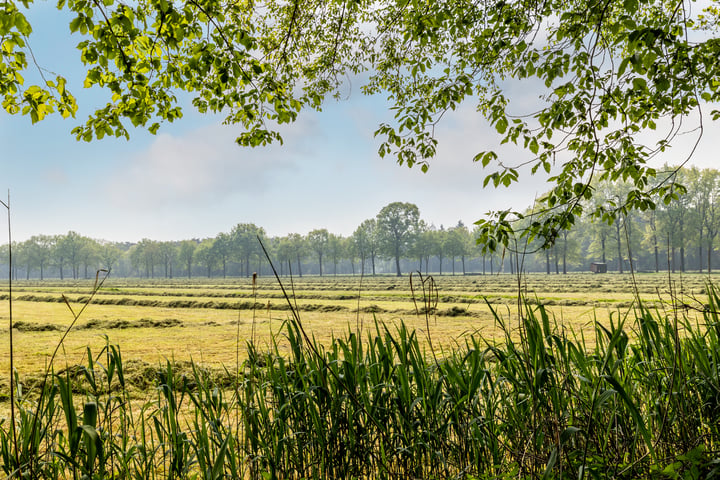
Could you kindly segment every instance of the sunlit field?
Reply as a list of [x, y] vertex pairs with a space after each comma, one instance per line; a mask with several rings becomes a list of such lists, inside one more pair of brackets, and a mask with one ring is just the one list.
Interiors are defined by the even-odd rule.
[[[720, 294], [705, 275], [572, 275], [402, 277], [307, 277], [294, 279], [133, 281], [109, 279], [96, 289], [96, 283], [18, 282], [13, 291], [14, 366], [18, 374], [12, 413], [9, 400], [9, 347], [2, 351], [2, 401], [0, 405], [0, 467], [5, 475], [55, 479], [84, 478], [251, 478], [567, 478], [589, 473], [591, 478], [717, 478], [720, 474], [720, 393]], [[2, 343], [9, 346], [9, 304], [5, 294]]]
[[[511, 275], [421, 277], [415, 274], [402, 277], [300, 277], [280, 279], [291, 302], [298, 311], [305, 327], [321, 343], [359, 328], [371, 328], [375, 319], [390, 326], [403, 322], [423, 339], [431, 338], [433, 349], [440, 350], [460, 344], [468, 334], [479, 333], [490, 341], [498, 335], [497, 323], [491, 311], [491, 306], [512, 325], [517, 316], [518, 290], [530, 301], [542, 303], [559, 322], [576, 332], [592, 333], [594, 321], [607, 322], [611, 316], [623, 317], [639, 299], [647, 306], [670, 311], [682, 302], [697, 305], [692, 299], [703, 295], [709, 276], [696, 274], [676, 275], [650, 274], [626, 275], [612, 274], [528, 275], [520, 279]], [[265, 345], [289, 317], [289, 303], [275, 278], [257, 278], [254, 289], [251, 279], [201, 279], [139, 280], [107, 279], [66, 337], [56, 365], [77, 364], [86, 353], [86, 346], [98, 350], [108, 342], [120, 345], [125, 359], [156, 363], [169, 359], [180, 361], [193, 360], [211, 366], [232, 365], [237, 361], [238, 341], [241, 347], [253, 337], [259, 346]], [[14, 285], [13, 321], [15, 326], [15, 367], [21, 375], [43, 372], [49, 357], [74, 317], [62, 296], [77, 313], [92, 291], [94, 279], [76, 282], [20, 281]], [[0, 343], [8, 345], [8, 304], [6, 296], [0, 304]], [[0, 383], [7, 385], [10, 352], [5, 347], [0, 354]]]

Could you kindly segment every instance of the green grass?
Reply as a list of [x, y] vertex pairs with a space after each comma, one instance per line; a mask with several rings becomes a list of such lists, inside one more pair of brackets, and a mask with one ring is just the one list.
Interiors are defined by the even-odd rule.
[[[58, 302], [63, 284], [23, 282], [14, 294], [38, 297], [15, 302], [16, 377], [15, 432], [9, 415], [0, 420], [0, 471], [13, 478], [428, 478], [720, 478], [720, 295], [702, 276], [682, 277], [682, 298], [651, 285], [661, 277], [639, 275], [638, 290], [644, 303], [631, 309], [617, 307], [633, 301], [626, 277], [579, 275], [566, 277], [529, 277], [527, 290], [539, 292], [520, 303], [509, 293], [514, 277], [446, 277], [415, 285], [414, 300], [406, 279], [366, 279], [358, 301], [358, 278], [307, 278], [295, 283], [298, 309], [264, 309], [264, 303], [282, 304], [280, 285], [261, 281], [255, 291], [244, 281], [111, 282], [94, 291], [84, 282], [66, 288], [75, 313], [92, 297], [94, 304], [68, 328], [66, 304]], [[140, 299], [164, 302], [250, 301], [261, 308], [236, 311], [189, 304], [138, 306]], [[323, 312], [302, 305], [346, 306], [341, 312]], [[493, 294], [484, 305], [473, 301], [484, 292]], [[691, 299], [696, 310], [683, 308], [678, 298]], [[125, 297], [136, 304], [111, 302]], [[618, 288], [618, 295], [597, 291]], [[10, 391], [6, 376], [2, 391]]]
[[[499, 335], [470, 334], [452, 348], [433, 343], [431, 332], [410, 328], [404, 323], [387, 326], [376, 318], [360, 333], [349, 323], [329, 339], [317, 340], [305, 326], [303, 313], [294, 311], [274, 335], [261, 343], [241, 340], [244, 360], [235, 369], [229, 361], [221, 371], [196, 361], [146, 364], [140, 377], [122, 354], [123, 348], [106, 340], [97, 348], [86, 348], [83, 364], [51, 369], [46, 379], [29, 386], [17, 383], [16, 442], [7, 418], [0, 425], [0, 457], [4, 474], [14, 478], [277, 478], [701, 478], [720, 477], [720, 297], [712, 287], [705, 293], [706, 309], [694, 316], [641, 307], [615, 315], [585, 331], [560, 322], [545, 306], [524, 302], [521, 319], [507, 317], [489, 305]], [[434, 319], [422, 316], [418, 319], [429, 326]]]
[[[88, 345], [95, 351], [103, 348], [106, 336], [123, 347], [125, 359], [153, 364], [169, 359], [180, 361], [194, 360], [218, 368], [235, 361], [237, 334], [242, 339], [254, 338], [259, 346], [270, 344], [278, 333], [278, 327], [292, 315], [276, 281], [268, 278], [259, 279], [254, 292], [250, 279], [215, 279], [131, 280], [110, 278], [97, 293], [92, 306], [66, 338], [60, 358], [71, 365], [82, 362]], [[517, 311], [517, 278], [510, 275], [435, 277], [438, 293], [437, 304], [429, 324], [417, 312], [408, 277], [315, 277], [293, 278], [293, 302], [301, 312], [306, 329], [321, 343], [327, 346], [334, 335], [342, 335], [349, 326], [372, 325], [373, 317], [390, 326], [403, 322], [409, 329], [419, 331], [423, 340], [430, 331], [435, 348], [451, 348], [477, 330], [490, 339], [502, 338], [503, 333], [497, 327], [491, 307], [507, 315]], [[63, 294], [76, 309], [87, 299], [92, 287], [92, 280], [78, 282], [22, 281], [14, 285], [15, 358], [21, 377], [41, 375], [69, 320]], [[611, 315], [627, 311], [633, 304], [635, 298], [629, 275], [534, 275], [523, 278], [522, 287], [530, 303], [540, 302], [564, 325], [585, 334], [589, 342], [594, 339], [594, 321], [607, 325]], [[641, 274], [637, 276], [637, 286], [644, 304], [672, 310], [673, 306], [667, 275]], [[694, 274], [674, 277], [674, 289], [679, 293], [703, 296], [707, 276]], [[9, 336], [6, 300], [0, 300], [0, 344], [6, 344]], [[0, 348], [0, 385], [9, 385], [9, 350]], [[421, 296], [418, 277], [414, 277], [417, 298]], [[281, 343], [280, 348], [287, 351], [289, 347]]]

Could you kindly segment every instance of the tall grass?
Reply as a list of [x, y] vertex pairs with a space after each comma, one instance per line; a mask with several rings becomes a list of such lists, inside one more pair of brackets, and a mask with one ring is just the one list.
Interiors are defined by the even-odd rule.
[[64, 479], [122, 478], [127, 479], [243, 478], [264, 479], [337, 478], [720, 478], [720, 292], [710, 285], [707, 306], [699, 322], [671, 313], [640, 308], [623, 316], [613, 316], [609, 325], [596, 324], [594, 334], [585, 338], [581, 332], [568, 331], [541, 306], [523, 302], [520, 324], [513, 328], [496, 312], [495, 317], [506, 336], [498, 341], [473, 335], [454, 350], [430, 353], [426, 342], [404, 326], [387, 327], [376, 319], [372, 333], [361, 336], [353, 330], [323, 346], [306, 335], [298, 318], [289, 319], [269, 346], [247, 342], [247, 359], [222, 382], [197, 363], [184, 376], [171, 361], [157, 369], [152, 397], [139, 402], [132, 396], [119, 347], [108, 342], [102, 352], [87, 351], [85, 364], [55, 372], [35, 391], [25, 391], [18, 380], [15, 395], [17, 443], [7, 420], [0, 425], [0, 456], [2, 472], [9, 477]]

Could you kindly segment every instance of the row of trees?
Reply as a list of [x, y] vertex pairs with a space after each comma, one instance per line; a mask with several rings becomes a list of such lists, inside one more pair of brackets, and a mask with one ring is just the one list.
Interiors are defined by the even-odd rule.
[[[659, 198], [654, 199], [655, 206], [642, 211], [621, 208], [631, 186], [621, 182], [594, 184], [595, 193], [591, 207], [616, 213], [612, 222], [581, 220], [569, 231], [564, 231], [551, 248], [541, 251], [536, 247], [543, 239], [539, 238], [529, 244], [518, 242], [518, 250], [535, 253], [523, 257], [529, 271], [564, 272], [570, 270], [587, 269], [590, 262], [604, 262], [612, 269], [621, 273], [631, 271], [686, 271], [691, 270], [712, 272], [717, 263], [717, 242], [720, 229], [720, 172], [714, 169], [680, 168], [665, 167], [669, 173], [664, 182], [674, 183], [679, 195], [664, 201]], [[533, 221], [533, 216], [528, 209], [528, 216], [518, 223]]]
[[[182, 276], [249, 276], [255, 271], [269, 275], [270, 269], [258, 237], [262, 242], [281, 275], [371, 274], [416, 271], [439, 273], [542, 271], [551, 274], [588, 269], [590, 262], [602, 262], [620, 273], [632, 270], [711, 271], [716, 263], [716, 244], [720, 230], [720, 171], [699, 169], [680, 169], [672, 180], [687, 187], [685, 194], [670, 203], [658, 202], [656, 208], [645, 211], [620, 211], [613, 223], [579, 221], [572, 230], [563, 232], [550, 249], [540, 249], [543, 239], [537, 238], [531, 243], [518, 236], [511, 251], [484, 254], [475, 241], [477, 230], [471, 231], [461, 222], [452, 228], [436, 227], [421, 219], [418, 207], [410, 203], [395, 202], [386, 206], [373, 218], [363, 221], [349, 237], [333, 234], [324, 228], [312, 230], [305, 235], [293, 233], [280, 237], [268, 237], [263, 228], [251, 223], [241, 223], [213, 238], [163, 242], [145, 239], [135, 244], [97, 241], [74, 232], [56, 236], [38, 235], [13, 246], [15, 278], [76, 278], [92, 276], [97, 268], [112, 269], [117, 276], [165, 277]], [[622, 201], [629, 187], [622, 183], [596, 184], [593, 201], [610, 210]], [[533, 221], [537, 218], [530, 209], [519, 223]]]
[[269, 273], [269, 264], [263, 251], [263, 244], [282, 275], [293, 274], [301, 276], [305, 273], [324, 275], [331, 270], [332, 274], [385, 273], [392, 272], [398, 275], [410, 268], [409, 259], [414, 259], [427, 270], [433, 258], [441, 270], [452, 257], [450, 269], [455, 273], [456, 259], [460, 259], [465, 273], [465, 258], [477, 250], [473, 235], [462, 223], [449, 230], [428, 225], [421, 219], [418, 207], [410, 203], [395, 202], [384, 207], [376, 217], [363, 221], [351, 236], [345, 237], [329, 232], [326, 228], [312, 230], [304, 236], [295, 232], [282, 237], [269, 238], [263, 228], [251, 223], [239, 223], [229, 232], [222, 232], [213, 238], [163, 242], [146, 239], [134, 244], [98, 241], [71, 231], [64, 235], [38, 235], [13, 246], [14, 266], [13, 273], [16, 278], [45, 278], [49, 276], [74, 279], [91, 276], [98, 268], [112, 269], [118, 276], [165, 277], [202, 275], [209, 276], [249, 276], [255, 271]]

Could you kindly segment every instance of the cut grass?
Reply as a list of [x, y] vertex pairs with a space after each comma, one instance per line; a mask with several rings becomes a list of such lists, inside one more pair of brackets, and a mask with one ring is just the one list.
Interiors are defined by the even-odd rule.
[[[717, 478], [720, 474], [720, 395], [720, 326], [718, 293], [713, 290], [699, 326], [687, 318], [641, 309], [591, 325], [590, 336], [554, 319], [543, 306], [521, 304], [522, 319], [509, 320], [493, 309], [492, 321], [497, 331], [477, 332], [450, 348], [430, 349], [419, 329], [424, 323], [434, 330], [434, 321], [422, 317], [417, 328], [402, 323], [392, 327], [374, 320], [360, 336], [347, 324], [331, 339], [307, 337], [306, 320], [284, 322], [266, 344], [246, 343], [240, 372], [228, 367], [224, 376], [207, 369], [203, 358], [190, 362], [132, 363], [113, 343], [86, 349], [83, 363], [58, 369], [44, 389], [35, 384], [35, 396], [18, 395], [20, 449], [15, 450], [6, 428], [0, 424], [0, 452], [4, 474], [52, 479], [81, 478], [258, 478], [382, 478], [471, 479], [550, 478]], [[129, 384], [155, 394], [142, 401], [133, 398]]]
[[[217, 366], [235, 361], [234, 339], [239, 334], [242, 341], [252, 338], [253, 314], [257, 322], [256, 340], [259, 345], [268, 344], [282, 323], [291, 317], [276, 281], [265, 278], [257, 281], [256, 303], [250, 279], [176, 279], [168, 281], [110, 280], [100, 289], [90, 310], [66, 339], [62, 356], [70, 365], [80, 360], [87, 344], [98, 348], [108, 336], [112, 342], [121, 344], [127, 359], [155, 362], [168, 358], [186, 361], [194, 358]], [[293, 279], [295, 303], [302, 314], [307, 329], [323, 344], [355, 323], [372, 324], [375, 315], [379, 321], [392, 325], [402, 321], [419, 332], [421, 340], [427, 338], [427, 326], [422, 310], [418, 316], [407, 277], [366, 277], [362, 281], [357, 277], [304, 277]], [[430, 318], [430, 330], [435, 348], [450, 348], [471, 333], [479, 331], [492, 340], [497, 332], [493, 315], [486, 301], [511, 319], [517, 313], [517, 278], [509, 275], [489, 276], [444, 276], [436, 279], [439, 290], [439, 303]], [[592, 342], [594, 320], [607, 325], [611, 315], [618, 316], [635, 302], [629, 276], [575, 274], [565, 276], [529, 275], [523, 280], [529, 303], [541, 302], [563, 324], [587, 335]], [[14, 322], [21, 327], [17, 330], [16, 366], [22, 375], [43, 371], [48, 357], [68, 323], [67, 306], [61, 301], [64, 293], [73, 301], [85, 299], [92, 285], [90, 281], [65, 283], [29, 281], [15, 285]], [[648, 306], [669, 307], [671, 298], [667, 293], [667, 275], [644, 274], [637, 276], [643, 302]], [[685, 292], [701, 293], [705, 288], [705, 275], [686, 275], [677, 277]], [[0, 353], [0, 383], [7, 383], [8, 351]], [[0, 325], [8, 325], [6, 310], [0, 301]], [[7, 342], [7, 329], [0, 328], [0, 342]], [[52, 301], [21, 301], [17, 298], [33, 297]]]

